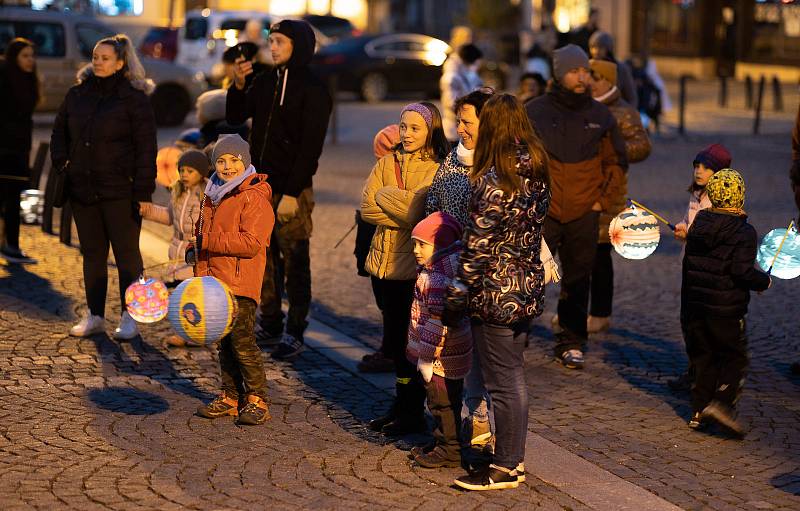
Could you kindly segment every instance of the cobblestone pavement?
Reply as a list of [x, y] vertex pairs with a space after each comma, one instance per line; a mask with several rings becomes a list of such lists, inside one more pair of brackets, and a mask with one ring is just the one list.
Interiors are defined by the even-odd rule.
[[[262, 427], [239, 428], [229, 419], [209, 421], [192, 415], [196, 407], [218, 389], [216, 354], [212, 349], [164, 349], [160, 343], [168, 332], [167, 321], [142, 328], [142, 337], [129, 343], [116, 343], [103, 334], [87, 339], [71, 338], [65, 333], [83, 307], [79, 250], [60, 245], [34, 227], [23, 228], [23, 249], [42, 257], [40, 264], [24, 268], [16, 265], [0, 266], [0, 507], [4, 510], [41, 509], [350, 509], [587, 509], [554, 488], [532, 478], [523, 489], [499, 494], [463, 493], [449, 486], [458, 469], [428, 471], [410, 466], [405, 451], [366, 430], [363, 423], [387, 406], [390, 397], [317, 353], [308, 351], [293, 366], [266, 361], [272, 420]], [[107, 318], [118, 318], [120, 304], [111, 299]]]

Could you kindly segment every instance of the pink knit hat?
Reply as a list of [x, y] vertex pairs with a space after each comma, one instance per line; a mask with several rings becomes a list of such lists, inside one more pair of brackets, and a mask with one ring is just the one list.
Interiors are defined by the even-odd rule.
[[434, 212], [416, 225], [412, 232], [412, 238], [431, 244], [438, 250], [450, 246], [456, 241], [460, 240], [462, 235], [462, 228], [458, 221], [452, 216], [443, 212]]
[[380, 159], [384, 156], [390, 153], [395, 146], [400, 143], [399, 125], [393, 124], [385, 127], [376, 134], [373, 144], [374, 154], [376, 159]]

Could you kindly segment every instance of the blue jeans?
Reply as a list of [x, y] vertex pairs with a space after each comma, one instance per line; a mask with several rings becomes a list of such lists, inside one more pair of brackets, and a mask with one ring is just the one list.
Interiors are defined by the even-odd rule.
[[481, 365], [483, 378], [492, 403], [495, 423], [495, 449], [493, 463], [499, 466], [512, 469], [524, 460], [528, 421], [528, 408], [527, 387], [525, 382], [523, 353], [525, 349], [529, 324], [525, 322], [509, 327], [472, 322], [472, 332]]
[[464, 381], [464, 385], [462, 419], [471, 418], [482, 422], [489, 421], [489, 417], [490, 411], [487, 402], [488, 397], [481, 372], [480, 357], [474, 352], [472, 360], [472, 366]]

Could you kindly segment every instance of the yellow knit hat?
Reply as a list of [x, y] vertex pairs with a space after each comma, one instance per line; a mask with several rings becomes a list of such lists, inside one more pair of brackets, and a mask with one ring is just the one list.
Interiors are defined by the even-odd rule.
[[597, 59], [590, 59], [590, 67], [591, 71], [600, 77], [605, 79], [611, 83], [611, 85], [617, 85], [617, 64], [609, 61]]
[[738, 209], [742, 209], [744, 205], [745, 195], [745, 184], [741, 175], [738, 171], [731, 169], [724, 169], [713, 174], [706, 185], [706, 191], [711, 202], [715, 208]]

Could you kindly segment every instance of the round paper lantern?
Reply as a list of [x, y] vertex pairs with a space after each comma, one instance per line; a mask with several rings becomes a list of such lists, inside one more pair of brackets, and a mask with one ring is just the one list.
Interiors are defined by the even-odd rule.
[[229, 333], [237, 313], [237, 303], [235, 297], [227, 285], [216, 278], [209, 276], [190, 278], [181, 283], [170, 296], [168, 318], [176, 333], [185, 340], [199, 344], [211, 344], [219, 340]]
[[636, 207], [629, 207], [620, 212], [611, 222], [609, 228], [609, 235], [612, 245], [618, 254], [627, 259], [644, 259], [653, 253], [657, 248], [660, 238], [660, 232], [658, 220], [648, 212]]
[[142, 323], [152, 323], [160, 321], [167, 315], [169, 298], [168, 290], [165, 284], [158, 279], [141, 277], [126, 289], [125, 296], [126, 310], [135, 321]]
[[172, 146], [168, 146], [161, 149], [157, 152], [156, 159], [157, 173], [156, 182], [165, 187], [171, 187], [179, 178], [179, 172], [177, 165], [182, 152], [178, 147]]
[[[792, 279], [800, 276], [800, 238], [796, 229], [792, 228], [787, 234], [787, 228], [777, 228], [769, 232], [763, 239], [759, 247], [757, 257], [758, 264], [764, 271], [768, 271], [772, 264], [772, 268], [771, 275], [781, 279]], [[775, 255], [782, 241], [783, 244], [776, 260]], [[785, 241], [782, 240], [786, 234]]]

